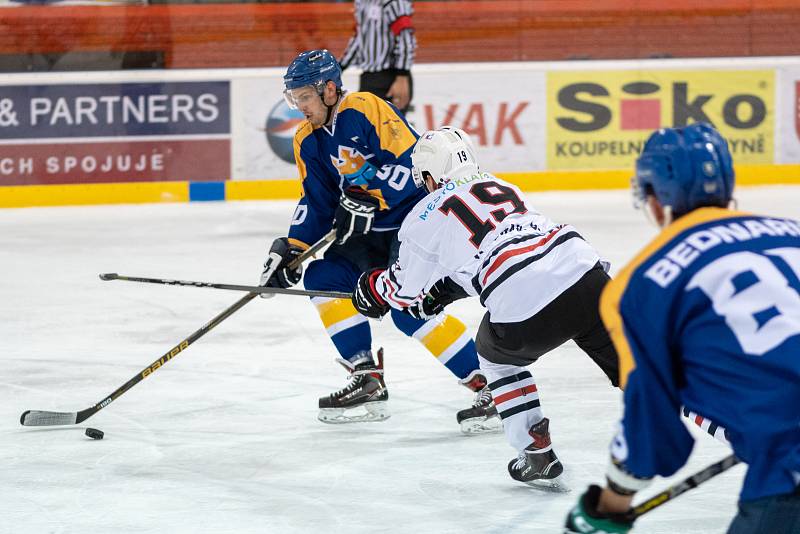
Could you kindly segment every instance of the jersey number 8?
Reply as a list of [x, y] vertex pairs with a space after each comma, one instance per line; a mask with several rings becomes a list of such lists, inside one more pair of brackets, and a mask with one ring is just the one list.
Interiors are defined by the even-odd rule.
[[696, 273], [687, 286], [687, 290], [700, 288], [712, 302], [715, 312], [723, 317], [746, 353], [760, 356], [779, 346], [790, 337], [800, 334], [800, 295], [769, 257], [779, 258], [785, 262], [798, 278], [800, 278], [800, 249], [787, 247], [767, 250], [764, 255], [751, 252], [738, 252], [724, 256], [714, 261]]

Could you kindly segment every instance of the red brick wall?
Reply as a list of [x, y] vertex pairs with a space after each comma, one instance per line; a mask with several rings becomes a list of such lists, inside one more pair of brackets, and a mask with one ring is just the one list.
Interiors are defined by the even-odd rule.
[[[796, 0], [672, 0], [668, 3], [661, 0], [496, 0], [492, 1], [416, 2], [414, 20], [419, 42], [418, 63], [435, 62], [643, 58], [664, 55], [675, 57], [800, 55], [800, 3]], [[353, 28], [350, 3], [284, 4], [236, 4], [127, 7], [21, 7], [0, 9], [0, 54], [112, 50], [164, 50], [169, 67], [180, 68], [284, 66], [301, 50], [325, 46], [340, 55]]]

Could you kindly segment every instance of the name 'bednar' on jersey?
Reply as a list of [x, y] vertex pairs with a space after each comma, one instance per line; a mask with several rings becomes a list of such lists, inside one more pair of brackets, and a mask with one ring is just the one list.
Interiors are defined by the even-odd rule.
[[303, 195], [295, 211], [289, 231], [290, 242], [304, 248], [317, 241], [330, 230], [334, 216], [342, 191], [350, 185], [343, 177], [367, 165], [375, 166], [377, 173], [364, 188], [379, 200], [380, 208], [376, 215], [373, 231], [398, 229], [404, 217], [417, 201], [425, 195], [424, 191], [417, 189], [411, 177], [411, 151], [419, 136], [407, 122], [388, 104], [368, 92], [346, 93], [340, 100], [331, 125], [314, 128], [307, 119], [299, 124], [294, 139], [294, 154], [303, 187]]
[[636, 477], [669, 476], [685, 463], [694, 441], [679, 418], [680, 404], [727, 428], [735, 454], [750, 466], [740, 495], [742, 500], [792, 492], [800, 482], [800, 223], [788, 219], [759, 216], [718, 208], [704, 208], [695, 210], [669, 226], [608, 285], [601, 298], [601, 315], [618, 351], [626, 408], [620, 432], [610, 450], [615, 460]]

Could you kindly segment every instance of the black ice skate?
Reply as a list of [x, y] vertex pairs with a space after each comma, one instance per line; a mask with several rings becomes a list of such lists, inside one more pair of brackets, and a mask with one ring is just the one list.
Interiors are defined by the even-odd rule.
[[533, 443], [520, 453], [516, 459], [512, 459], [508, 465], [509, 474], [514, 479], [536, 488], [549, 491], [564, 492], [571, 491], [562, 481], [563, 466], [553, 451], [548, 429], [549, 420], [545, 418], [538, 423], [532, 426], [529, 433], [533, 439]]
[[318, 419], [324, 423], [335, 424], [378, 421], [388, 419], [390, 415], [387, 408], [388, 392], [383, 377], [383, 349], [378, 349], [378, 366], [373, 362], [370, 352], [368, 359], [353, 366], [344, 360], [340, 360], [351, 374], [349, 383], [342, 389], [319, 399], [319, 409]]
[[475, 398], [471, 407], [457, 412], [457, 420], [464, 434], [477, 434], [498, 431], [502, 429], [502, 424], [493, 400], [492, 395], [484, 375], [474, 371], [467, 377], [459, 382], [475, 392]]

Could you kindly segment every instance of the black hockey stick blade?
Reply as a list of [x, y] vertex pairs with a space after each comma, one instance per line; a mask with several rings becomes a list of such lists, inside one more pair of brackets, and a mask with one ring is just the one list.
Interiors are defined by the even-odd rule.
[[100, 279], [105, 281], [114, 280], [118, 278], [118, 273], [105, 273], [99, 275]]
[[663, 491], [638, 505], [633, 507], [627, 515], [630, 520], [634, 520], [686, 492], [692, 489], [723, 472], [740, 463], [740, 460], [732, 454], [719, 461], [706, 467], [693, 475], [667, 488]]

